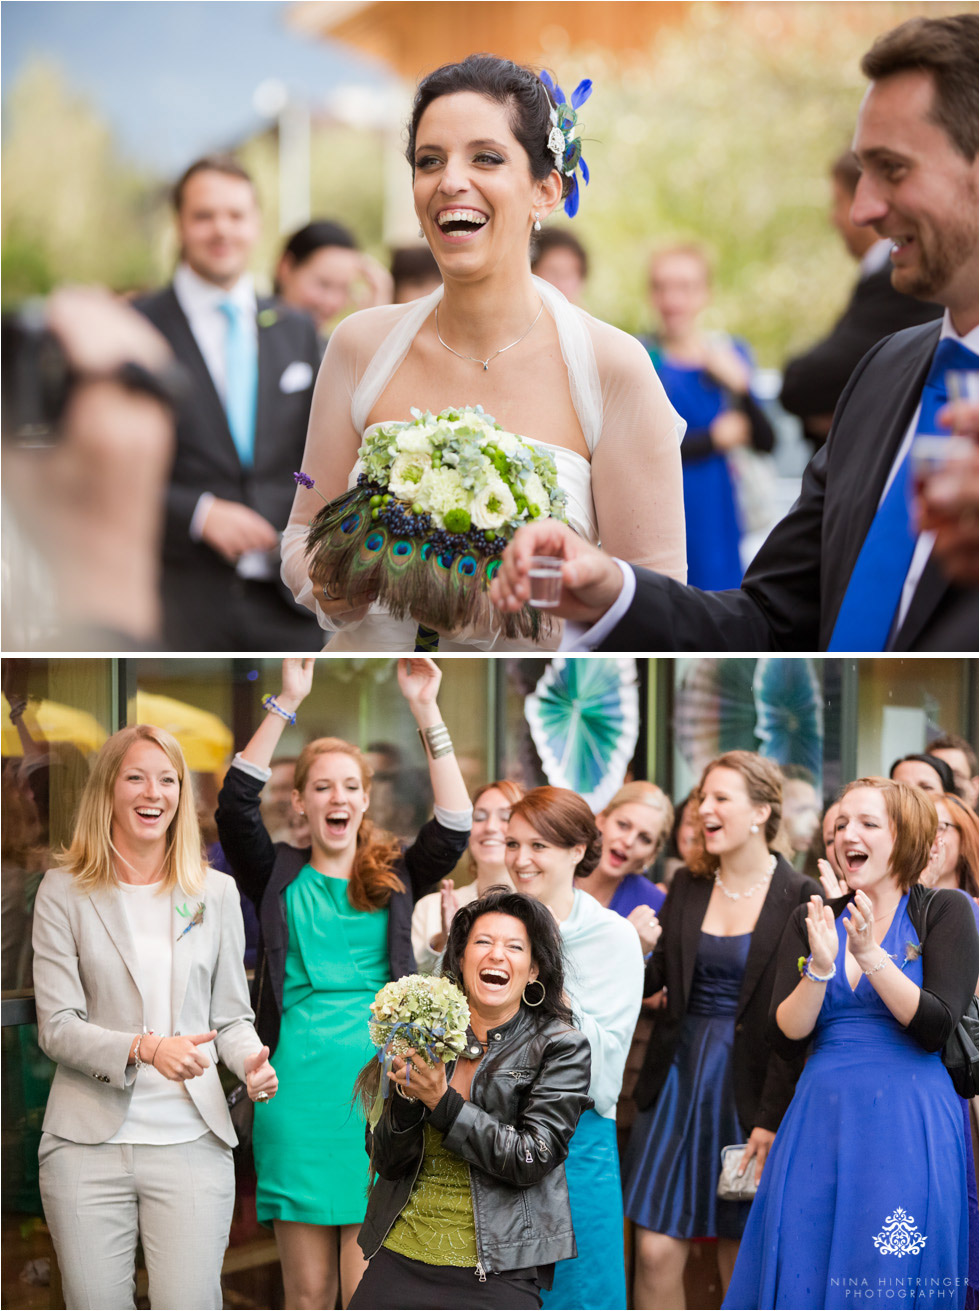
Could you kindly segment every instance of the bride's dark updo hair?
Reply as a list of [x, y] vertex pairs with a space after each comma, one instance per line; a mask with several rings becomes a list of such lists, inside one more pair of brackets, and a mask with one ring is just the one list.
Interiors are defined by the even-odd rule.
[[[446, 64], [427, 75], [418, 85], [409, 126], [406, 155], [414, 174], [417, 131], [422, 114], [433, 101], [443, 96], [464, 92], [474, 92], [509, 108], [509, 123], [511, 130], [528, 155], [532, 178], [545, 180], [555, 168], [554, 157], [547, 144], [551, 130], [550, 111], [554, 104], [548, 90], [533, 69], [487, 54], [471, 54], [460, 63]], [[562, 199], [568, 195], [573, 179], [562, 174]]]

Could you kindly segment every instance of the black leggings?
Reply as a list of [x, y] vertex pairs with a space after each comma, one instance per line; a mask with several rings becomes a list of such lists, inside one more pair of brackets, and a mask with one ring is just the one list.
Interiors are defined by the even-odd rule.
[[472, 1268], [425, 1264], [390, 1251], [383, 1246], [371, 1260], [349, 1304], [350, 1311], [397, 1311], [408, 1308], [418, 1311], [531, 1311], [538, 1311], [541, 1301], [537, 1284], [533, 1278], [503, 1274], [489, 1274], [482, 1283]]

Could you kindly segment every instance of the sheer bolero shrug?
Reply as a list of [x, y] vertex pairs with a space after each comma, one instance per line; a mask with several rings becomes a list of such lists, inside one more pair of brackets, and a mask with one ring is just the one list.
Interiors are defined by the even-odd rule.
[[[684, 581], [686, 574], [683, 507], [679, 448], [685, 425], [667, 398], [644, 347], [633, 338], [573, 306], [551, 285], [535, 278], [535, 286], [555, 322], [572, 400], [590, 455], [590, 461], [570, 450], [539, 442], [555, 456], [561, 484], [568, 491], [572, 526], [616, 556]], [[303, 467], [327, 500], [341, 493], [355, 475], [356, 452], [374, 406], [408, 353], [416, 335], [443, 295], [442, 286], [430, 295], [407, 305], [378, 307], [351, 315], [332, 334], [316, 383]], [[318, 610], [304, 560], [307, 525], [323, 504], [317, 492], [299, 487], [282, 544], [282, 575], [297, 601], [316, 612], [323, 627], [333, 630], [346, 625]], [[390, 415], [388, 421], [410, 416]]]

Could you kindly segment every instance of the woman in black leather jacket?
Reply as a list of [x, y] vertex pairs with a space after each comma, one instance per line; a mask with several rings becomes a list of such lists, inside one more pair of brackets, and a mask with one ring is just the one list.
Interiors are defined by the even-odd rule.
[[550, 1286], [554, 1262], [576, 1255], [563, 1163], [581, 1112], [589, 1106], [590, 1043], [573, 1026], [564, 993], [562, 949], [556, 923], [547, 908], [519, 893], [498, 889], [461, 908], [453, 919], [442, 971], [464, 990], [470, 1007], [470, 1044], [453, 1066], [427, 1065], [421, 1057], [395, 1058], [392, 1071], [394, 1090], [367, 1145], [375, 1178], [359, 1242], [370, 1265], [350, 1303], [350, 1308], [539, 1308], [539, 1288]]

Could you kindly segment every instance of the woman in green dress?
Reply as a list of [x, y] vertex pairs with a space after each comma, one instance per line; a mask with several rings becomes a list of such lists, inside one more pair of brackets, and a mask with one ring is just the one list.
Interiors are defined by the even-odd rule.
[[259, 796], [281, 733], [311, 689], [314, 660], [285, 659], [281, 694], [264, 702], [269, 713], [228, 771], [219, 799], [217, 818], [221, 844], [242, 889], [258, 906], [261, 932], [253, 998], [260, 1036], [274, 1050], [281, 1091], [254, 1127], [254, 1149], [258, 1179], [258, 1219], [273, 1225], [280, 1251], [287, 1307], [334, 1307], [339, 1289], [345, 1307], [365, 1267], [355, 1239], [365, 1213], [368, 1181], [364, 1161], [364, 1122], [350, 1107], [350, 1089], [372, 1051], [364, 1016], [378, 989], [391, 979], [415, 971], [410, 932], [413, 902], [453, 869], [466, 847], [473, 809], [436, 702], [441, 672], [430, 659], [416, 658], [398, 662], [398, 680], [425, 745], [436, 812], [409, 847], [375, 828], [366, 815], [372, 771], [356, 746], [334, 737], [308, 742], [297, 762], [292, 804], [309, 822], [312, 846], [304, 850], [271, 841], [259, 813]]

